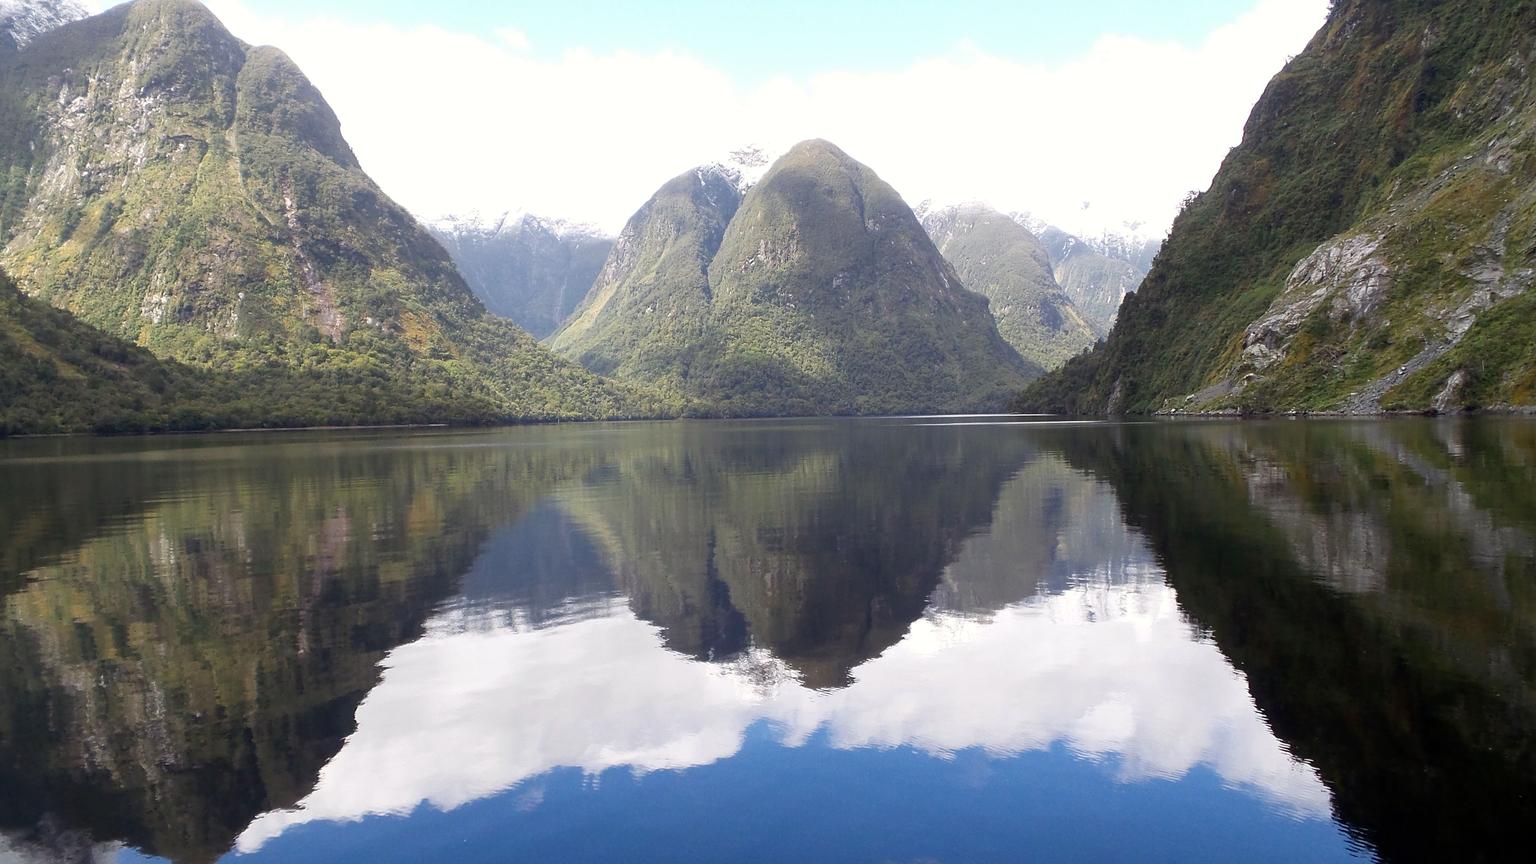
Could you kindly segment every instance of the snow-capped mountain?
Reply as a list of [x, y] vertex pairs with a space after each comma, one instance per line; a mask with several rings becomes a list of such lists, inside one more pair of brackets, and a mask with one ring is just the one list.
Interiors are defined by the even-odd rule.
[[594, 226], [531, 215], [517, 210], [490, 216], [474, 213], [427, 220], [428, 228], [449, 253], [472, 290], [492, 312], [511, 319], [540, 339], [556, 329], [585, 297], [607, 257], [613, 241]]
[[88, 17], [89, 13], [77, 0], [0, 0], [0, 47], [23, 48], [39, 35], [62, 25]]
[[521, 210], [510, 210], [489, 216], [477, 210], [461, 214], [452, 214], [421, 220], [431, 232], [462, 237], [471, 236], [489, 239], [535, 230], [564, 239], [606, 238], [608, 234], [594, 224], [532, 214]]

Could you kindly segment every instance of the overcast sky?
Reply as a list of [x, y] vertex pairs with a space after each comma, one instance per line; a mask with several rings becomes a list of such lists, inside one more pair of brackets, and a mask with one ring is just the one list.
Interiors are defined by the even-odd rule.
[[1268, 79], [1302, 48], [1324, 20], [1328, 0], [1101, 0], [987, 2], [983, 0], [753, 3], [661, 2], [424, 3], [408, 0], [205, 0], [237, 36], [251, 43], [277, 45], [294, 58], [331, 102], [364, 166], [387, 192], [420, 216], [521, 211], [589, 223], [614, 232], [663, 181], [752, 143], [773, 154], [806, 137], [828, 138], [875, 169], [911, 202], [982, 200], [1006, 210], [1023, 210], [1088, 235], [1138, 222], [1146, 235], [1165, 232], [1183, 195], [1207, 185]]

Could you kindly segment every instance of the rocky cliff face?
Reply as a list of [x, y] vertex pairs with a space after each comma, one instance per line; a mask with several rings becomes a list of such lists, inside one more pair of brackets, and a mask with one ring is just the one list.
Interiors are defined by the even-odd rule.
[[987, 297], [1001, 336], [1027, 360], [1045, 369], [1053, 369], [1094, 343], [1098, 335], [1092, 324], [1057, 283], [1048, 251], [1030, 231], [1008, 216], [983, 205], [975, 204], [946, 208], [924, 215], [923, 226], [968, 289]]
[[1308, 49], [1275, 78], [1249, 118], [1243, 143], [1230, 154], [1210, 189], [1186, 207], [1142, 289], [1125, 303], [1117, 329], [1104, 347], [1025, 394], [1022, 406], [1057, 411], [1314, 411], [1451, 410], [1536, 404], [1536, 225], [1536, 101], [1529, 64], [1536, 40], [1536, 4], [1479, 0], [1437, 2], [1340, 1]]
[[469, 286], [491, 312], [510, 319], [540, 340], [554, 332], [587, 296], [613, 247], [613, 239], [591, 229], [528, 216], [504, 217], [488, 225], [477, 221], [445, 220], [429, 227], [435, 237], [444, 245]]
[[627, 225], [585, 305], [549, 343], [592, 369], [675, 388], [712, 411], [736, 414], [835, 414], [962, 410], [1000, 406], [1004, 392], [1039, 373], [1000, 338], [984, 298], [967, 291], [899, 195], [867, 168], [825, 141], [807, 141], [789, 150], [743, 198], [730, 177], [705, 169], [671, 180]]
[[628, 411], [627, 397], [581, 370], [553, 358], [511, 324], [488, 314], [467, 288], [439, 244], [362, 172], [326, 102], [292, 62], [277, 49], [247, 47], [195, 0], [141, 0], [49, 31], [0, 61], [0, 260], [26, 292], [70, 311], [88, 323], [164, 356], [225, 369], [294, 369], [335, 386], [372, 389], [377, 407], [421, 402], [424, 411], [493, 418], [603, 415]]

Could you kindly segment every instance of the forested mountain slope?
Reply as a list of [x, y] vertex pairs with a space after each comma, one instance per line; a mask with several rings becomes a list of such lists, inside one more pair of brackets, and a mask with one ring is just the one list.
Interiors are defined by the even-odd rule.
[[488, 313], [466, 286], [441, 246], [363, 173], [329, 106], [294, 64], [276, 48], [246, 46], [195, 0], [140, 0], [42, 33], [20, 49], [0, 54], [0, 260], [23, 290], [155, 355], [230, 374], [268, 368], [277, 377], [295, 375], [327, 392], [363, 391], [357, 423], [448, 406], [450, 416], [490, 420], [624, 415], [657, 407], [549, 354], [513, 324]]
[[1374, 412], [1536, 404], [1536, 261], [1536, 105], [1529, 68], [1536, 42], [1536, 5], [1528, 0], [1340, 0], [1311, 44], [1272, 81], [1247, 123], [1243, 143], [1231, 152], [1209, 189], [1186, 206], [1142, 288], [1127, 300], [1108, 343], [1030, 388], [1017, 403], [1020, 408], [1076, 414], [1197, 410]]
[[1000, 408], [1009, 392], [1039, 373], [1000, 338], [984, 298], [967, 290], [899, 195], [869, 169], [826, 141], [797, 144], [743, 195], [728, 171], [702, 168], [671, 180], [629, 221], [584, 306], [548, 341], [557, 351], [601, 373], [662, 386], [716, 412], [731, 414], [856, 414]]

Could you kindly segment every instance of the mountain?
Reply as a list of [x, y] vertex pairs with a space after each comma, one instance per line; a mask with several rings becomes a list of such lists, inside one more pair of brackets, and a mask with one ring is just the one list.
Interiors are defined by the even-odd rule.
[[984, 298], [967, 291], [900, 196], [870, 170], [824, 140], [796, 144], [743, 196], [732, 171], [700, 168], [668, 181], [627, 223], [585, 304], [547, 344], [597, 372], [654, 384], [685, 395], [705, 410], [731, 414], [836, 414], [967, 410], [1001, 406], [1004, 393], [1039, 373], [1000, 338]]
[[85, 8], [73, 0], [0, 0], [0, 52], [23, 48], [39, 35], [67, 23], [85, 18], [89, 14]]
[[324, 99], [285, 55], [271, 47], [249, 47], [232, 36], [208, 10], [192, 0], [138, 0], [97, 16], [63, 25], [0, 57], [0, 262], [28, 294], [70, 311], [86, 323], [166, 357], [232, 375], [263, 369], [357, 404], [356, 422], [381, 422], [400, 413], [488, 420], [622, 415], [640, 410], [637, 397], [547, 353], [514, 325], [484, 310], [438, 243], [364, 174]]
[[1230, 153], [1208, 191], [1189, 200], [1143, 286], [1124, 304], [1116, 330], [1103, 346], [1026, 391], [1020, 407], [1077, 413], [1177, 411], [1320, 411], [1447, 410], [1536, 404], [1536, 207], [1536, 105], [1529, 60], [1536, 45], [1536, 4], [1529, 2], [1340, 0], [1306, 50], [1276, 76], [1250, 115], [1242, 144]]
[[1095, 342], [1098, 334], [1055, 280], [1050, 256], [1032, 232], [1007, 215], [978, 203], [941, 209], [924, 214], [922, 224], [940, 252], [952, 264], [966, 288], [987, 297], [1000, 334], [1025, 359], [1045, 369], [1054, 369]]
[[1096, 240], [1085, 240], [1054, 227], [1044, 227], [1039, 236], [1049, 255], [1054, 278], [1093, 328], [1097, 337], [1104, 337], [1111, 331], [1124, 298], [1138, 287], [1146, 275], [1160, 245], [1157, 241], [1133, 239], [1111, 234]]
[[491, 312], [510, 319], [537, 338], [549, 336], [577, 308], [595, 281], [614, 242], [592, 229], [527, 216], [504, 216], [492, 224], [450, 218], [429, 226], [429, 230], [444, 246], [469, 286]]
[[701, 350], [712, 316], [709, 268], [742, 198], [734, 174], [714, 165], [686, 173], [666, 183], [626, 224], [588, 297], [571, 318], [546, 342], [555, 350], [602, 374], [662, 382], [679, 390], [685, 389], [692, 357]]

